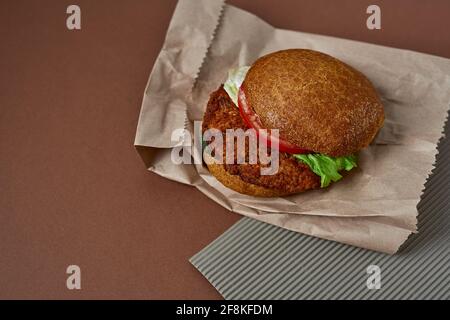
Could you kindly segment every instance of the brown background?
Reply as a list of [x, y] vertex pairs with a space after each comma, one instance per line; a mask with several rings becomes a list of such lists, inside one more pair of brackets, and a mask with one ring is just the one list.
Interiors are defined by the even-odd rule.
[[[221, 298], [211, 285], [189, 264], [187, 260], [240, 218], [218, 206], [193, 188], [181, 185], [147, 172], [133, 147], [133, 141], [143, 92], [150, 70], [159, 51], [176, 2], [139, 0], [127, 1], [2, 1], [0, 8], [0, 298], [91, 298], [198, 299]], [[406, 0], [398, 1], [333, 0], [295, 1], [281, 0], [273, 1], [237, 0], [230, 3], [254, 13], [277, 27], [343, 37], [450, 57], [450, 1], [435, 1]], [[82, 12], [82, 31], [68, 31], [65, 25], [66, 7], [73, 3], [80, 5]], [[82, 272], [82, 291], [70, 291], [65, 288], [66, 267], [71, 264], [80, 265]], [[382, 31], [366, 30], [366, 9], [369, 4], [379, 4], [382, 10]]]

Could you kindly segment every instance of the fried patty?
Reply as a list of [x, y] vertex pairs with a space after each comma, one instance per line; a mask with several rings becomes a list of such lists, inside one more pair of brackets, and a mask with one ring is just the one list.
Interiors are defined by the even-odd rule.
[[[313, 173], [308, 166], [294, 159], [291, 154], [283, 153], [279, 153], [279, 168], [277, 173], [273, 175], [260, 175], [262, 165], [258, 160], [258, 164], [225, 164], [225, 159], [226, 153], [224, 149], [223, 155], [224, 159], [223, 164], [208, 164], [209, 171], [224, 185], [238, 192], [256, 196], [264, 196], [266, 197], [293, 194], [320, 187], [320, 177]], [[219, 89], [211, 94], [203, 119], [202, 132], [214, 128], [219, 130], [224, 134], [227, 129], [239, 129], [247, 130], [248, 128], [242, 119], [240, 115], [238, 107], [234, 104], [222, 86]], [[248, 161], [248, 145], [246, 145], [246, 158]]]

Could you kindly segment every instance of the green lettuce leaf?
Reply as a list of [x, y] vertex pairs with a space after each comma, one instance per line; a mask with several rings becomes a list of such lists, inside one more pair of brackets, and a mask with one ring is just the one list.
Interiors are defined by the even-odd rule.
[[225, 83], [224, 84], [224, 88], [227, 93], [236, 106], [238, 106], [238, 93], [239, 89], [243, 82], [247, 73], [250, 68], [249, 66], [244, 66], [233, 69], [231, 69], [228, 73], [228, 77]]
[[343, 177], [338, 172], [344, 170], [349, 171], [355, 167], [357, 167], [357, 159], [356, 155], [352, 155], [343, 157], [331, 157], [326, 155], [318, 154], [294, 154], [294, 158], [306, 164], [310, 167], [313, 172], [321, 177], [321, 187], [323, 188], [328, 186], [331, 182], [331, 181], [335, 182], [341, 179]]

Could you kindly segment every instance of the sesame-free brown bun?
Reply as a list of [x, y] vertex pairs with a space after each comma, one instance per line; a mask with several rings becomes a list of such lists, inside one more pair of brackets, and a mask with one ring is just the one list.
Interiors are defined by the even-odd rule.
[[384, 122], [384, 113], [382, 104], [374, 88], [370, 82], [363, 74], [344, 63], [326, 54], [312, 50], [298, 49], [290, 49], [272, 53], [258, 59], [249, 70], [242, 85], [243, 90], [248, 104], [259, 117], [263, 127], [269, 129], [279, 129], [280, 137], [285, 140], [307, 150], [332, 156], [344, 156], [352, 154], [369, 145]]

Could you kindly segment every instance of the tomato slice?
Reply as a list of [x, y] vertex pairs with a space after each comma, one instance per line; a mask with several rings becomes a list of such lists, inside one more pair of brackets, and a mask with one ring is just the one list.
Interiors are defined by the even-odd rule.
[[244, 91], [241, 86], [238, 93], [238, 102], [240, 113], [244, 121], [248, 127], [255, 129], [258, 136], [266, 140], [268, 146], [277, 145], [280, 152], [284, 152], [292, 154], [296, 154], [311, 153], [307, 150], [299, 147], [278, 137], [278, 138], [273, 136], [268, 133], [268, 130], [260, 131], [260, 129], [264, 129], [261, 122], [259, 117], [247, 103]]

